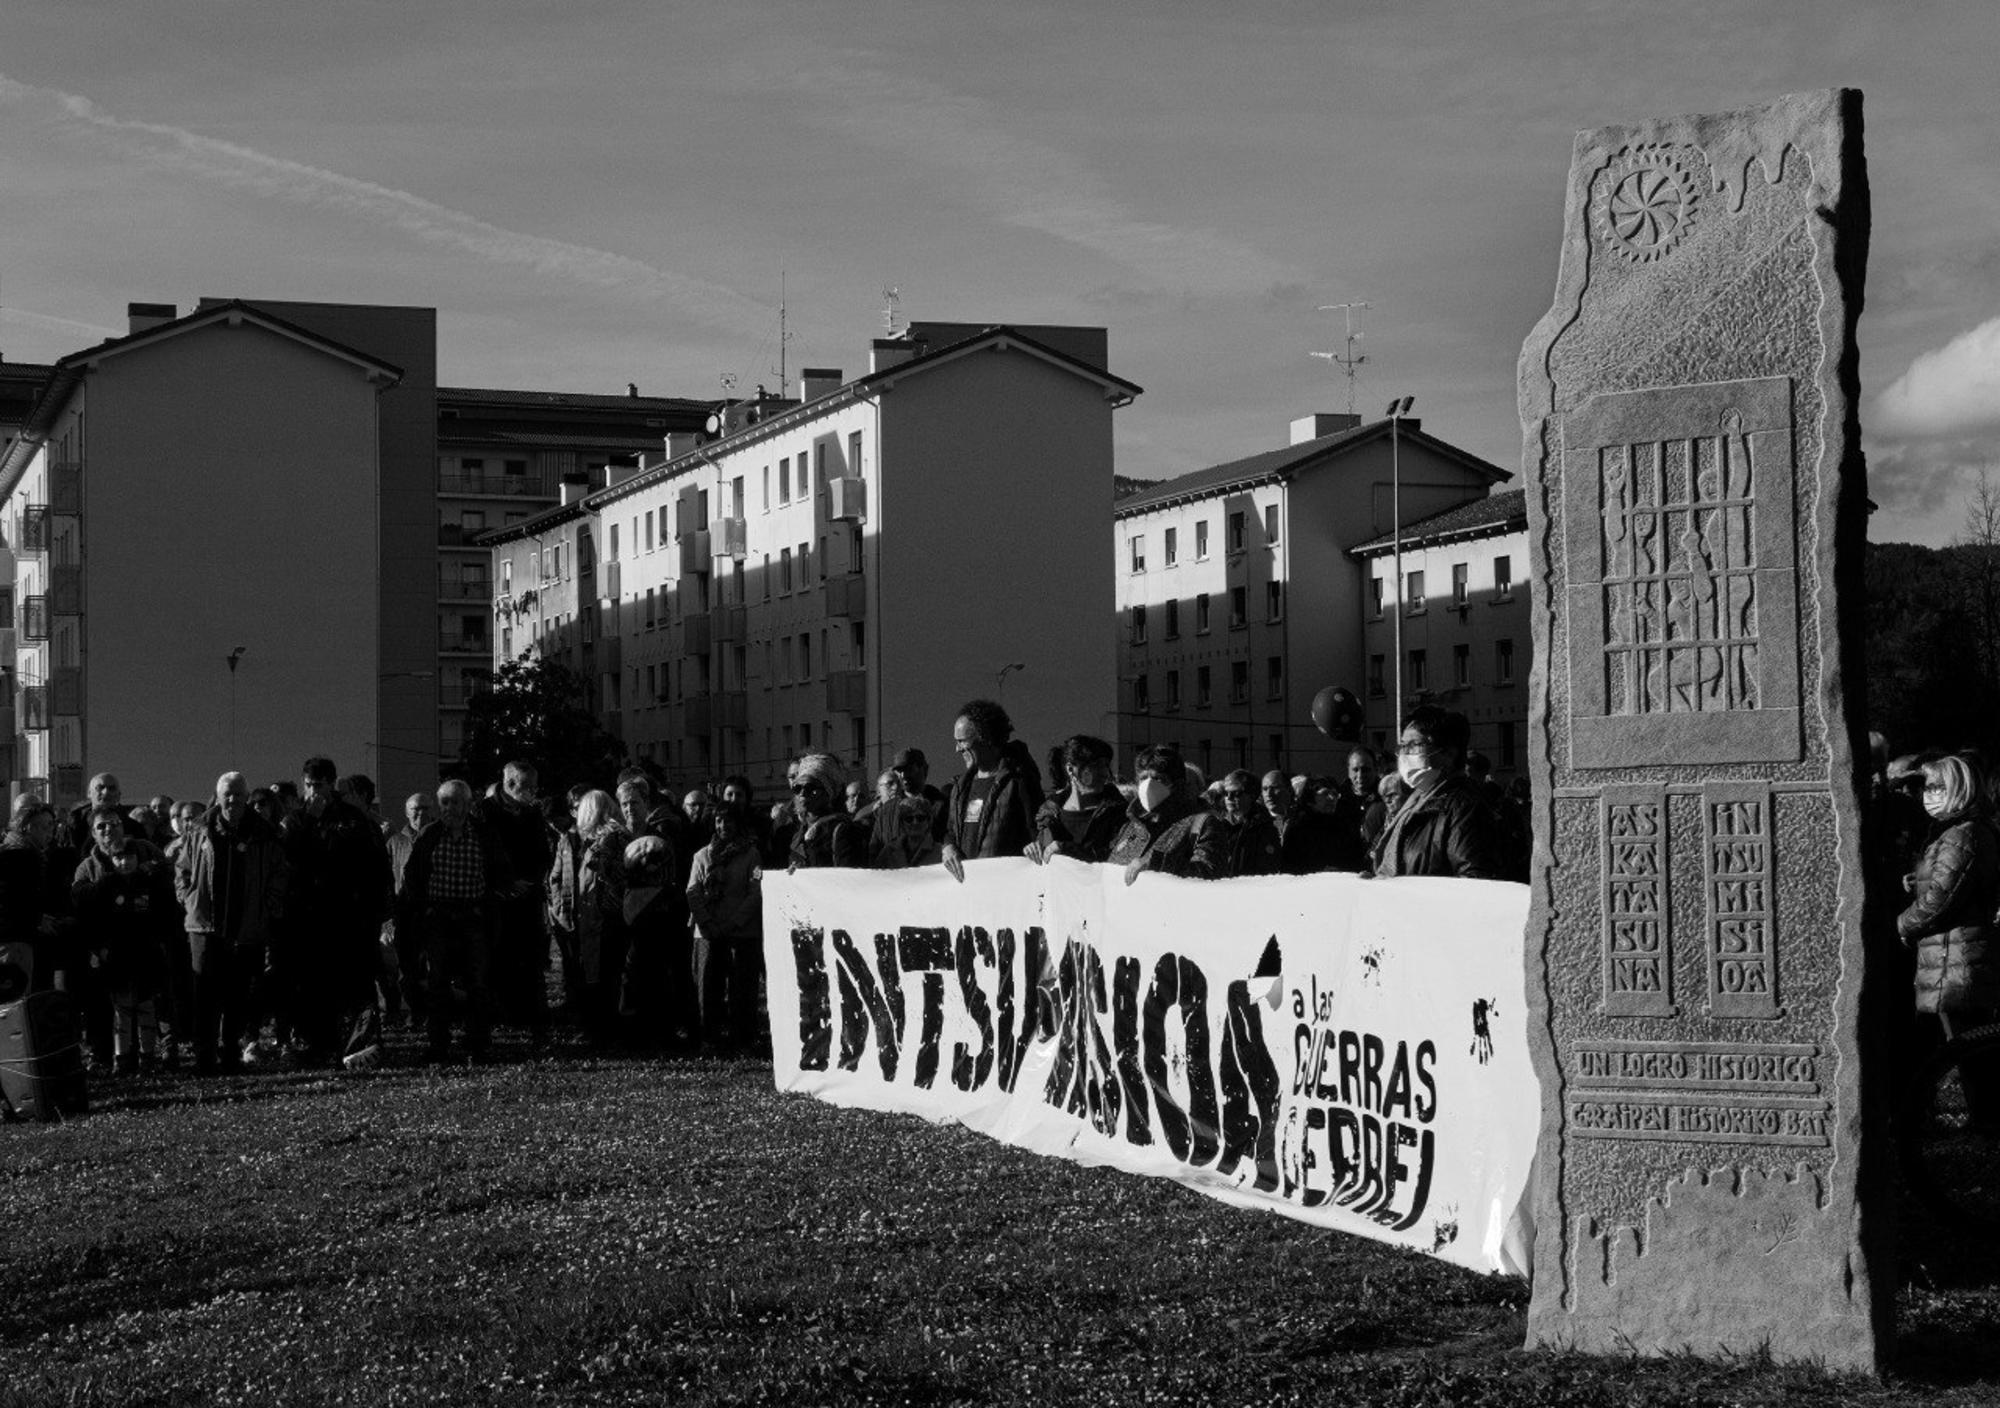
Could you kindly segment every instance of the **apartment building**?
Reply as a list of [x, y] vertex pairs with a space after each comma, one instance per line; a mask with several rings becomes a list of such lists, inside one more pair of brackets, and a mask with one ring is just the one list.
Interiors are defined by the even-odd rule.
[[488, 529], [514, 527], [561, 504], [563, 487], [604, 488], [612, 465], [627, 467], [661, 461], [668, 438], [700, 431], [715, 404], [683, 398], [641, 396], [633, 385], [626, 395], [444, 387], [437, 390], [436, 569], [437, 636], [435, 669], [437, 684], [436, 756], [447, 763], [459, 755], [470, 698], [488, 686], [496, 644], [492, 552], [477, 541]]
[[0, 457], [0, 520], [11, 548], [11, 787], [74, 803], [92, 771], [115, 769], [133, 790], [204, 796], [221, 770], [237, 766], [261, 778], [295, 775], [302, 747], [323, 748], [362, 766], [383, 736], [375, 670], [382, 550], [376, 524], [381, 400], [402, 378], [402, 369], [251, 304], [212, 302], [182, 318], [171, 305], [133, 304], [129, 333], [57, 361]]
[[1113, 648], [1101, 625], [1113, 609], [1112, 575], [1102, 553], [1112, 482], [1111, 414], [1141, 390], [1110, 372], [1102, 328], [920, 323], [872, 345], [870, 371], [850, 381], [835, 369], [806, 369], [797, 401], [765, 399], [723, 408], [704, 442], [675, 438], [664, 463], [610, 471], [609, 485], [521, 524], [490, 532], [500, 659], [530, 648], [569, 661], [594, 681], [603, 718], [634, 752], [678, 778], [741, 772], [770, 787], [796, 753], [824, 749], [872, 775], [903, 747], [923, 747], [948, 772], [952, 717], [967, 698], [998, 697], [1034, 747], [1111, 725], [1115, 697]]
[[1366, 581], [1363, 705], [1368, 739], [1381, 749], [1394, 737], [1398, 718], [1420, 703], [1435, 703], [1465, 714], [1472, 726], [1471, 748], [1486, 754], [1502, 779], [1517, 774], [1525, 739], [1532, 643], [1529, 613], [1528, 542], [1524, 492], [1512, 489], [1469, 501], [1350, 550]]
[[1387, 531], [1484, 497], [1507, 472], [1424, 432], [1417, 418], [1362, 424], [1353, 416], [1317, 414], [1293, 422], [1289, 444], [1159, 483], [1117, 501], [1114, 532], [1120, 696], [1116, 735], [1124, 750], [1172, 742], [1211, 779], [1230, 768], [1336, 773], [1344, 769], [1343, 749], [1320, 735], [1310, 722], [1310, 700], [1328, 684], [1360, 690], [1365, 659], [1363, 575], [1350, 551]]

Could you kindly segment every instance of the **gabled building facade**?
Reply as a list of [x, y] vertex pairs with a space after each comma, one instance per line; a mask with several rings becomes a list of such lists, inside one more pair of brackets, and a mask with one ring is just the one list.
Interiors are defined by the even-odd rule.
[[1140, 389], [1109, 372], [1103, 329], [920, 323], [873, 346], [870, 373], [848, 381], [838, 371], [807, 369], [799, 399], [726, 407], [706, 443], [674, 442], [664, 463], [613, 473], [607, 488], [485, 539], [493, 551], [500, 659], [529, 647], [573, 661], [595, 681], [602, 716], [635, 753], [680, 780], [744, 773], [761, 786], [776, 785], [790, 756], [823, 749], [872, 776], [902, 747], [920, 747], [947, 773], [953, 716], [967, 698], [998, 697], [1031, 747], [1109, 726], [1115, 699], [1113, 649], [1102, 628], [1114, 595], [1102, 547], [1112, 484], [1111, 415]]
[[1485, 495], [1507, 472], [1424, 432], [1418, 419], [1360, 424], [1351, 416], [1319, 414], [1294, 422], [1289, 445], [1155, 484], [1116, 502], [1114, 535], [1120, 699], [1117, 738], [1125, 752], [1156, 743], [1173, 743], [1211, 779], [1232, 768], [1343, 774], [1345, 749], [1320, 735], [1309, 719], [1312, 698], [1329, 684], [1361, 691], [1364, 663], [1364, 583], [1350, 550], [1377, 537], [1401, 517], [1406, 524]]

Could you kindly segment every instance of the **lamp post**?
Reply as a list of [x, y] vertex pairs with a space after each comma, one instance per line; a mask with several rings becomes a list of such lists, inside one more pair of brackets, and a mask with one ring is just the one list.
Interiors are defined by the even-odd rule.
[[996, 691], [1004, 697], [1004, 688], [1006, 679], [1009, 674], [1016, 671], [1025, 670], [1026, 666], [1025, 662], [1013, 662], [1003, 666], [999, 671], [996, 678]]
[[229, 759], [232, 765], [237, 761], [236, 730], [236, 675], [240, 660], [247, 652], [247, 647], [238, 644], [225, 658], [229, 673]]
[[1399, 421], [1411, 408], [1413, 397], [1405, 396], [1391, 401], [1387, 413], [1391, 423], [1392, 459], [1392, 537], [1395, 584], [1393, 632], [1394, 714], [1390, 722], [1391, 732], [1400, 737], [1401, 722], [1404, 716], [1403, 689], [1405, 666], [1403, 643], [1403, 619], [1406, 607], [1406, 584], [1402, 564], [1399, 453]]

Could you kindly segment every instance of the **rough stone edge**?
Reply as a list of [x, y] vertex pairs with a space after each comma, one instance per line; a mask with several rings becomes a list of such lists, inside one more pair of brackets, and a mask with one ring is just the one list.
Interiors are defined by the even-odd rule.
[[[1752, 161], [1761, 158], [1766, 181], [1779, 179], [1787, 152], [1797, 149], [1811, 161], [1818, 267], [1833, 269], [1834, 286], [1821, 286], [1821, 345], [1838, 356], [1816, 373], [1824, 408], [1819, 513], [1831, 512], [1835, 530], [1816, 539], [1814, 561], [1820, 591], [1833, 582], [1838, 612], [1820, 610], [1821, 691], [1811, 706], [1821, 710], [1833, 777], [1845, 769], [1857, 786], [1847, 799], [1833, 795], [1839, 865], [1858, 882], [1842, 890], [1835, 916], [1843, 947], [1834, 1018], [1843, 1027], [1860, 1033], [1865, 1000], [1870, 996], [1861, 910], [1861, 777], [1854, 760], [1867, 754], [1863, 676], [1847, 691], [1847, 656], [1863, 651], [1863, 568], [1867, 508], [1865, 463], [1860, 447], [1857, 325], [1861, 311], [1871, 216], [1863, 143], [1862, 92], [1852, 88], [1786, 95], [1767, 105], [1722, 115], [1684, 116], [1577, 132], [1573, 146], [1556, 287], [1550, 307], [1526, 338], [1517, 368], [1517, 406], [1522, 428], [1522, 467], [1538, 606], [1530, 615], [1533, 638], [1528, 733], [1540, 741], [1528, 761], [1534, 823], [1525, 995], [1532, 1059], [1543, 1096], [1530, 1203], [1536, 1234], [1526, 1345], [1569, 1347], [1574, 1333], [1564, 1306], [1574, 1262], [1573, 1221], [1561, 1204], [1559, 1175], [1565, 1090], [1556, 1058], [1546, 956], [1555, 918], [1549, 884], [1554, 828], [1553, 764], [1548, 708], [1555, 603], [1542, 579], [1553, 554], [1547, 459], [1551, 452], [1554, 382], [1547, 363], [1557, 341], [1580, 316], [1590, 272], [1589, 181], [1601, 157], [1638, 143], [1694, 142], [1708, 155], [1717, 191], [1740, 208]], [[1836, 1153], [1827, 1190], [1828, 1211], [1842, 1214], [1863, 1264], [1851, 1267], [1854, 1294], [1868, 1304], [1872, 1339], [1828, 1366], [1877, 1373], [1888, 1357], [1893, 1333], [1893, 1241], [1886, 1208], [1887, 1140], [1861, 1137], [1885, 1129], [1882, 1085], [1853, 1060], [1838, 1061], [1835, 1101], [1847, 1146], [1863, 1152], [1858, 1168]], [[1845, 720], [1824, 718], [1829, 690], [1843, 689]], [[1795, 139], [1822, 126], [1834, 135], [1833, 151]], [[1718, 128], [1755, 136], [1730, 144], [1709, 139]], [[1835, 576], [1843, 545], [1849, 570]]]

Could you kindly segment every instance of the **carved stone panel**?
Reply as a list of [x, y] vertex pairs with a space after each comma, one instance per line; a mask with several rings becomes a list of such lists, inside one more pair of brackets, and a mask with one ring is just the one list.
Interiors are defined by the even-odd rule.
[[1597, 395], [1563, 420], [1564, 473], [1577, 490], [1568, 512], [1570, 661], [1573, 765], [1582, 768], [1625, 767], [1636, 761], [1718, 762], [1791, 760], [1799, 751], [1791, 394], [1789, 377]]
[[1606, 789], [1601, 799], [1604, 881], [1604, 1011], [1611, 1016], [1662, 1016], [1673, 1014], [1671, 956], [1668, 945], [1668, 911], [1666, 811], [1663, 789], [1643, 786]]
[[1861, 603], [1854, 595], [1866, 521], [1855, 340], [1868, 221], [1858, 93], [1826, 91], [1722, 116], [1667, 119], [1577, 136], [1555, 301], [1522, 350], [1520, 381], [1536, 656], [1528, 757], [1537, 843], [1527, 949], [1529, 1029], [1544, 1099], [1535, 1174], [1530, 1342], [1612, 1353], [1757, 1353], [1872, 1371], [1888, 1350], [1891, 1298], [1878, 1160], [1861, 1147], [1880, 1115], [1867, 1107], [1860, 1011], [1868, 982], [1854, 741], [1864, 724], [1842, 681], [1857, 674]]

